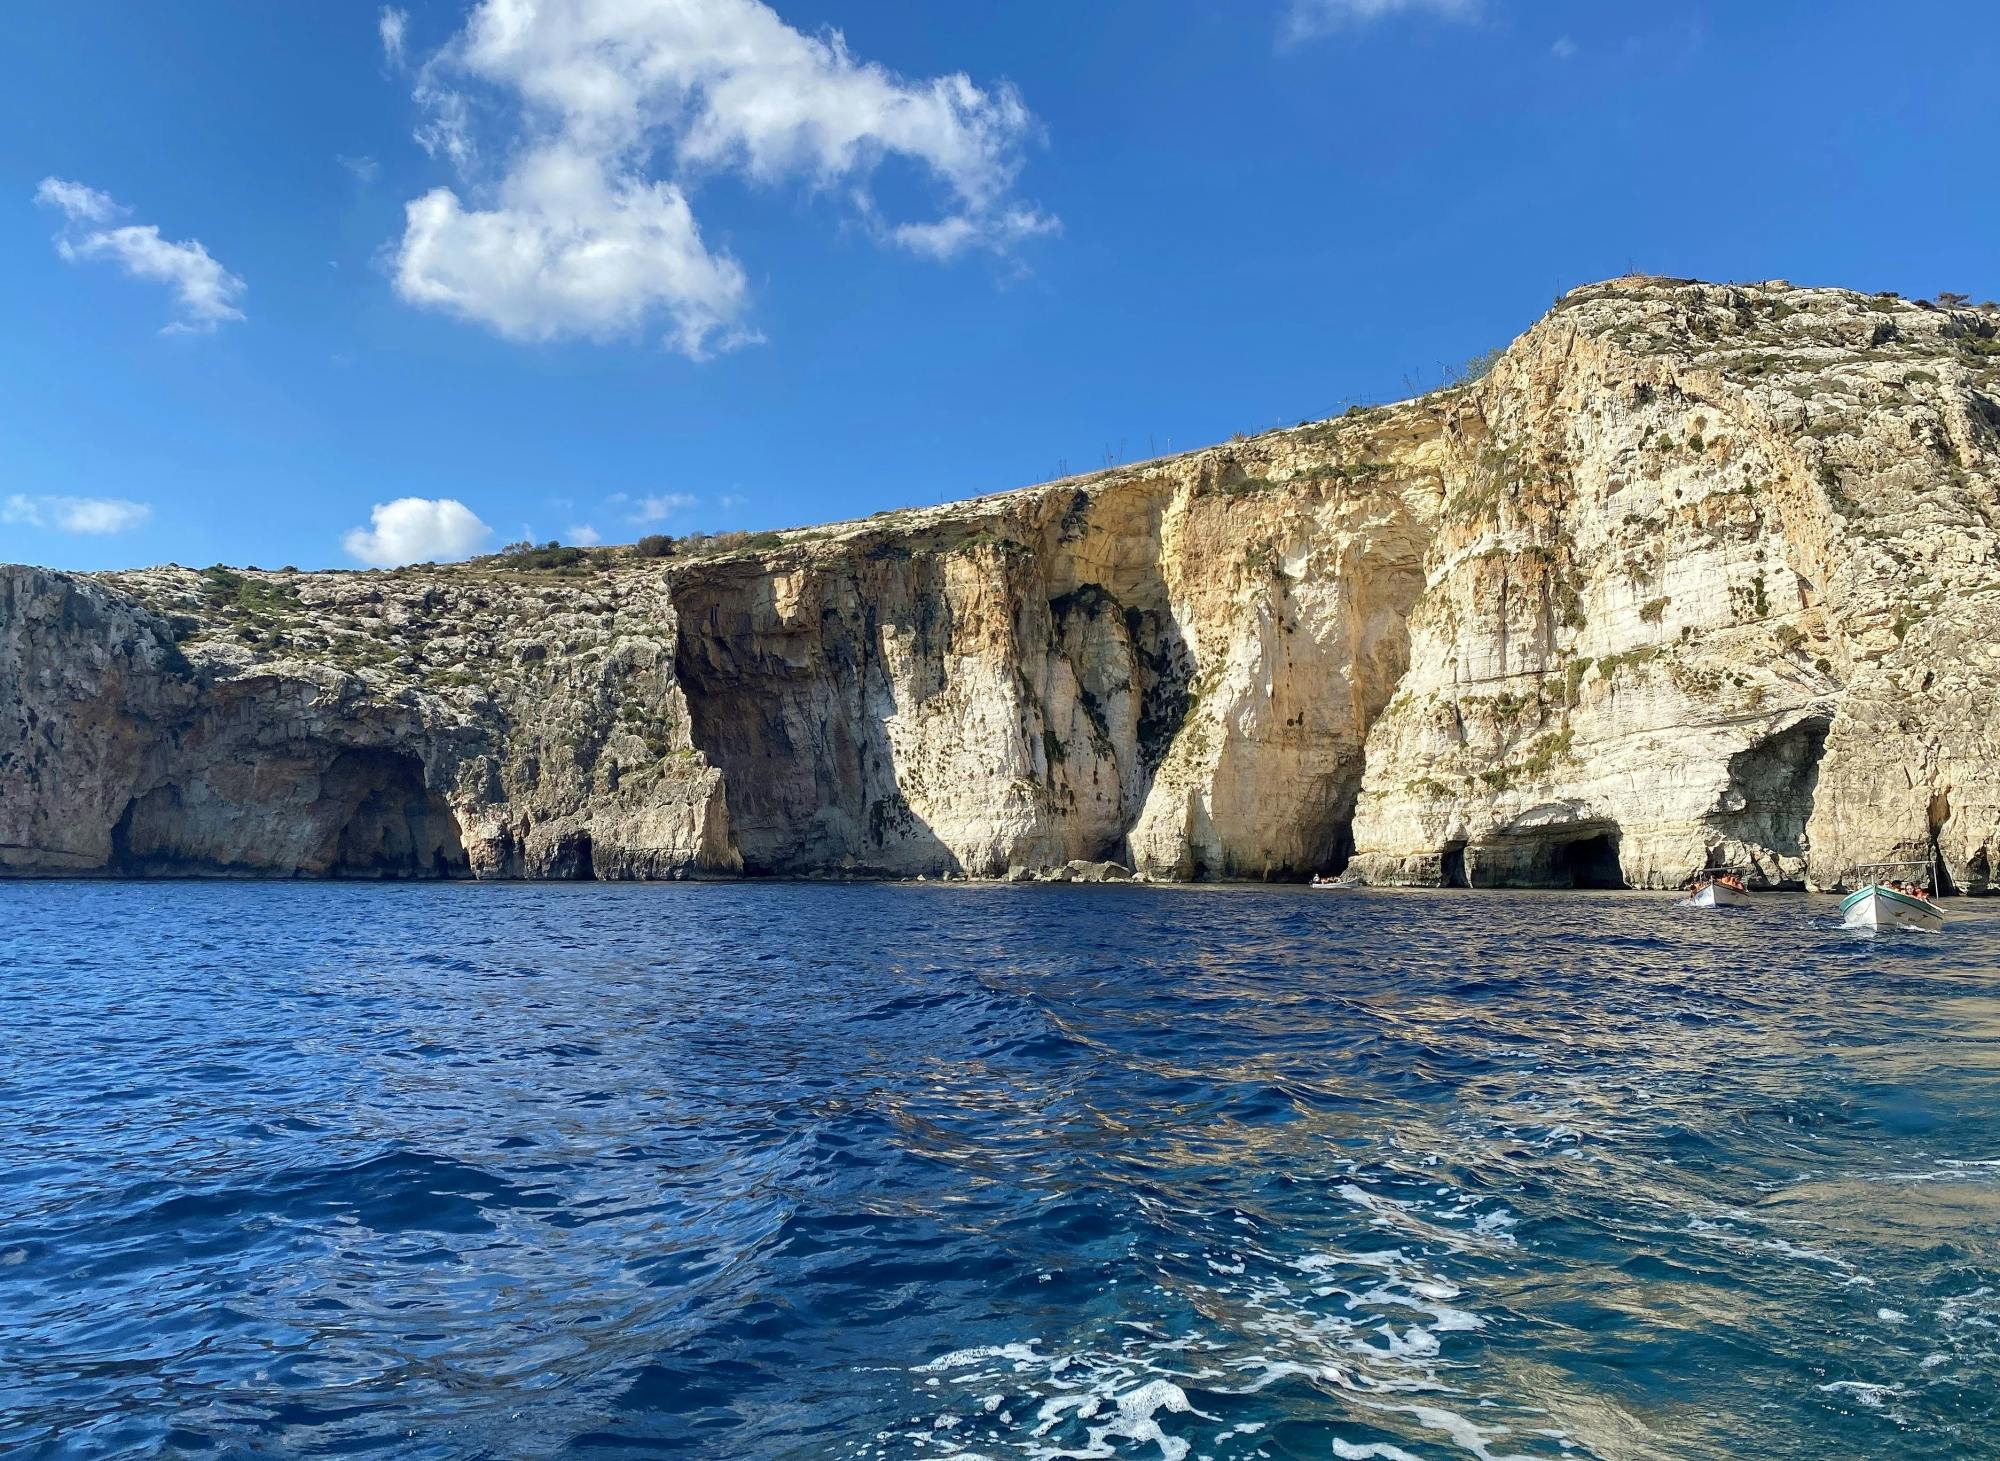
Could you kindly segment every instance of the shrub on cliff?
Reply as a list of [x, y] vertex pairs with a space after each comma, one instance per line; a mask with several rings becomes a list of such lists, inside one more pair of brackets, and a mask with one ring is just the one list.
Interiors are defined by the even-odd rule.
[[484, 561], [488, 566], [519, 571], [558, 571], [576, 569], [590, 562], [594, 556], [591, 550], [581, 547], [565, 546], [555, 539], [539, 546], [525, 541], [508, 545]]

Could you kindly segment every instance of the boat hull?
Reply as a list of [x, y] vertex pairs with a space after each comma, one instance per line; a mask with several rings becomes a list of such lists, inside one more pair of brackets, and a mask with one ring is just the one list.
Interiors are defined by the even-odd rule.
[[1748, 893], [1719, 884], [1709, 884], [1691, 895], [1687, 901], [1692, 907], [1713, 908], [1747, 906], [1751, 900]]
[[1941, 932], [1945, 924], [1945, 915], [1931, 902], [1870, 884], [1845, 897], [1841, 905], [1844, 925], [1849, 928], [1875, 929], [1901, 927], [1916, 928], [1932, 932]]

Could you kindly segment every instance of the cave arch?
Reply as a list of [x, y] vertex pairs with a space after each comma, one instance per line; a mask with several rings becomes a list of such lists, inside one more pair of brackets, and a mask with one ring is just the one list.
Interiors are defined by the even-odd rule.
[[1585, 837], [1557, 844], [1551, 849], [1551, 875], [1558, 886], [1566, 885], [1580, 889], [1623, 889], [1628, 887], [1622, 868], [1619, 830], [1614, 827]]
[[470, 875], [459, 824], [442, 796], [427, 787], [421, 762], [411, 754], [379, 749], [350, 749], [338, 753], [322, 778], [322, 795], [339, 809], [325, 876], [354, 878], [450, 878]]

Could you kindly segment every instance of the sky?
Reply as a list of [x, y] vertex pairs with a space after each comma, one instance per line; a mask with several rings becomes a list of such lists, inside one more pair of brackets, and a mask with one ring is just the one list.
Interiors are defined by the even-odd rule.
[[404, 0], [404, 4], [70, 0], [9, 12], [10, 83], [0, 113], [0, 559], [87, 570], [168, 562], [347, 567], [462, 557], [518, 540], [624, 543], [644, 533], [788, 527], [995, 491], [1413, 394], [1526, 328], [1568, 287], [1629, 272], [1997, 296], [2000, 5], [1839, 0], [1025, 0], [1001, 6], [867, 0]]

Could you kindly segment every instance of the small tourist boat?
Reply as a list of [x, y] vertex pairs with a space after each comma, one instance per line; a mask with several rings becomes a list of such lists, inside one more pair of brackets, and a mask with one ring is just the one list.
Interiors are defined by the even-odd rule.
[[[1857, 876], [1867, 880], [1841, 900], [1844, 927], [1853, 929], [1913, 928], [1942, 933], [1947, 919], [1935, 903], [1936, 869], [1932, 863], [1894, 863], [1870, 865], [1857, 869]], [[1894, 877], [1899, 870], [1920, 872], [1922, 881]]]
[[1689, 892], [1684, 902], [1688, 907], [1717, 908], [1747, 906], [1751, 900], [1750, 892], [1741, 875], [1742, 869], [1735, 867], [1699, 869], [1684, 880]]
[[1350, 890], [1366, 886], [1359, 873], [1347, 873], [1338, 878], [1331, 878], [1315, 874], [1308, 885], [1317, 890]]

